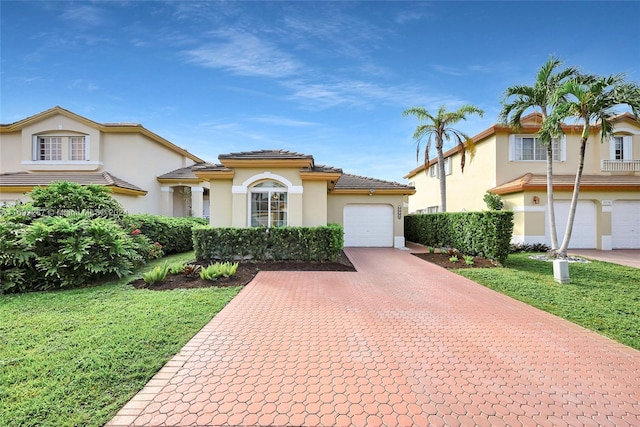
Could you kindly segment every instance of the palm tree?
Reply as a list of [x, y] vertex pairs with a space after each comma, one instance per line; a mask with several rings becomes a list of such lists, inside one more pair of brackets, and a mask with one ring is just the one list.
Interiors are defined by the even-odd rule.
[[582, 125], [580, 144], [579, 160], [564, 239], [558, 250], [558, 256], [565, 259], [571, 236], [575, 215], [584, 163], [586, 145], [592, 127], [599, 128], [601, 143], [613, 136], [613, 125], [612, 120], [615, 115], [614, 107], [625, 105], [629, 106], [637, 121], [640, 114], [640, 88], [636, 83], [626, 82], [623, 73], [606, 77], [582, 75], [567, 81], [559, 87], [552, 102], [556, 105], [554, 112], [545, 123], [541, 132], [548, 138], [562, 135], [561, 121], [570, 117], [576, 118]]
[[463, 172], [466, 159], [466, 151], [468, 148], [472, 156], [474, 146], [471, 138], [462, 132], [451, 127], [454, 124], [462, 120], [466, 120], [467, 116], [471, 114], [477, 114], [482, 118], [484, 111], [472, 105], [464, 105], [454, 112], [446, 111], [446, 106], [441, 106], [435, 116], [427, 111], [424, 107], [413, 107], [408, 109], [403, 112], [403, 116], [414, 115], [421, 121], [428, 121], [427, 124], [418, 125], [413, 136], [416, 141], [416, 159], [418, 159], [420, 154], [420, 146], [423, 139], [427, 136], [427, 141], [425, 145], [424, 154], [425, 174], [427, 171], [427, 165], [429, 161], [429, 152], [431, 148], [432, 137], [435, 137], [435, 147], [437, 152], [441, 202], [440, 209], [441, 212], [446, 212], [446, 179], [443, 150], [444, 139], [448, 141], [453, 137], [456, 141], [461, 150], [461, 168]]
[[[562, 65], [562, 61], [552, 56], [547, 61], [538, 72], [534, 86], [515, 85], [506, 89], [502, 103], [502, 109], [499, 115], [499, 121], [507, 124], [514, 129], [522, 129], [521, 122], [521, 117], [527, 110], [539, 108], [542, 116], [543, 123], [547, 120], [548, 114], [552, 109], [551, 100], [559, 86], [567, 79], [577, 75], [577, 68], [570, 67], [556, 73], [556, 69]], [[551, 139], [539, 136], [538, 141], [546, 147], [546, 153], [547, 208], [552, 250], [558, 250], [558, 241], [556, 227], [553, 196], [553, 145]], [[511, 102], [507, 102], [510, 98], [514, 98]]]

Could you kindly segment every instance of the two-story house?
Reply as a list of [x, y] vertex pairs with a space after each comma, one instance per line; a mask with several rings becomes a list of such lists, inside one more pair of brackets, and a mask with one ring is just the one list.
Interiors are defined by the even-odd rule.
[[[505, 209], [514, 210], [514, 242], [550, 243], [546, 201], [546, 149], [538, 143], [537, 135], [541, 122], [541, 114], [533, 113], [523, 118], [523, 128], [517, 131], [507, 126], [497, 124], [474, 136], [475, 154], [471, 162], [468, 155], [463, 174], [460, 167], [460, 152], [458, 147], [445, 152], [447, 178], [447, 209], [452, 212], [488, 209], [482, 198], [487, 191], [500, 195], [505, 203]], [[571, 248], [596, 248], [605, 250], [620, 248], [640, 248], [640, 125], [631, 114], [626, 113], [615, 117], [615, 137], [601, 144], [598, 129], [593, 129], [588, 142], [577, 210], [570, 244]], [[553, 142], [553, 175], [556, 222], [559, 239], [564, 235], [579, 157], [580, 138], [582, 127], [578, 125], [564, 125], [564, 137]], [[422, 165], [409, 172], [405, 177], [417, 192], [409, 198], [409, 213], [437, 212], [440, 198], [437, 167], [435, 158], [426, 165]]]
[[26, 193], [36, 187], [63, 180], [85, 184], [97, 184], [107, 186], [130, 213], [146, 213], [170, 216], [206, 216], [213, 226], [229, 226], [238, 227], [319, 226], [334, 222], [344, 226], [346, 246], [403, 247], [406, 197], [414, 192], [413, 187], [398, 183], [347, 174], [340, 169], [316, 164], [313, 156], [282, 150], [261, 150], [219, 155], [220, 163], [208, 163], [139, 125], [124, 123], [97, 123], [59, 107], [55, 108], [8, 125], [0, 125], [0, 203], [27, 199]]
[[65, 180], [82, 184], [99, 184], [110, 188], [115, 198], [131, 213], [163, 214], [169, 216], [207, 216], [208, 190], [204, 182], [173, 180], [164, 183], [156, 178], [169, 171], [203, 162], [203, 160], [138, 124], [128, 123], [98, 123], [57, 106], [38, 114], [13, 123], [0, 125], [0, 202], [26, 201], [24, 193], [30, 191], [36, 186], [43, 186], [55, 181]]

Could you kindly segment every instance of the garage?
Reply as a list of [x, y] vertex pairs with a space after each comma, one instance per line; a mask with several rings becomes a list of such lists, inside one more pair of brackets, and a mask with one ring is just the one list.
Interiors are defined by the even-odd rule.
[[343, 222], [345, 237], [344, 245], [347, 247], [393, 247], [393, 207], [389, 205], [375, 204], [351, 204], [345, 206], [343, 212]]
[[[569, 248], [574, 248], [591, 249], [596, 248], [596, 213], [595, 204], [591, 201], [578, 201], [571, 237]], [[558, 242], [560, 245], [564, 237], [566, 227], [570, 208], [570, 201], [559, 201], [554, 203], [558, 238]], [[549, 234], [547, 229], [547, 236]]]
[[640, 201], [614, 201], [612, 211], [612, 249], [640, 249]]

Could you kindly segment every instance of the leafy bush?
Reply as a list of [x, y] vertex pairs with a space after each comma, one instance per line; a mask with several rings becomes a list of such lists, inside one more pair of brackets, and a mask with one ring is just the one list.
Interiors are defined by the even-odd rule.
[[32, 201], [32, 205], [39, 210], [39, 216], [67, 216], [83, 212], [88, 218], [107, 218], [118, 219], [125, 216], [126, 212], [120, 203], [111, 196], [109, 188], [99, 185], [89, 185], [83, 186], [79, 184], [63, 181], [52, 183], [45, 187], [35, 187], [28, 195]]
[[483, 198], [483, 200], [486, 204], [489, 210], [502, 210], [504, 207], [504, 203], [500, 196], [496, 194], [490, 192], [486, 192]]
[[430, 246], [449, 246], [469, 255], [479, 255], [503, 264], [508, 256], [513, 227], [513, 211], [489, 211], [487, 212], [470, 212], [409, 215], [405, 217], [405, 236], [406, 240]]
[[318, 227], [281, 227], [268, 229], [264, 228], [224, 228], [202, 227], [194, 228], [193, 237], [196, 259], [201, 260], [219, 259], [223, 260], [242, 259], [250, 259], [263, 260], [267, 259], [317, 261], [336, 260], [342, 252], [344, 241], [343, 227], [333, 224], [328, 226]]
[[470, 255], [464, 255], [464, 260], [466, 265], [470, 265], [470, 266], [474, 264], [474, 257]]
[[144, 282], [148, 284], [152, 285], [160, 282], [164, 280], [168, 274], [170, 269], [166, 262], [161, 265], [155, 267], [150, 271], [142, 274]]
[[162, 246], [164, 253], [168, 254], [185, 252], [193, 250], [193, 238], [192, 229], [197, 226], [201, 226], [207, 224], [206, 220], [199, 218], [186, 217], [182, 218], [176, 217], [169, 217], [145, 214], [136, 214], [132, 215], [128, 215], [121, 220], [121, 223], [124, 227], [133, 231], [137, 230], [154, 242], [159, 242]]
[[0, 229], [2, 252], [0, 259], [0, 275], [2, 279], [1, 292], [15, 292], [36, 291], [84, 285], [109, 275], [123, 276], [130, 273], [133, 267], [145, 262], [147, 258], [158, 255], [156, 247], [145, 236], [131, 236], [113, 220], [104, 218], [90, 218], [85, 215], [76, 214], [68, 217], [44, 217], [27, 224], [14, 223], [0, 220]]

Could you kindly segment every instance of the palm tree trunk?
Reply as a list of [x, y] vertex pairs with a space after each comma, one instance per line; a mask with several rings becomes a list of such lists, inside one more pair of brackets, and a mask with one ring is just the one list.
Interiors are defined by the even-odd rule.
[[552, 250], [557, 250], [558, 246], [557, 229], [555, 219], [554, 197], [553, 192], [553, 145], [551, 141], [547, 146], [547, 168], [546, 172], [547, 190], [547, 201], [548, 221], [550, 233], [551, 247]]
[[574, 186], [566, 229], [562, 244], [558, 250], [558, 257], [564, 259], [567, 255], [568, 246], [570, 241], [577, 205], [582, 173], [583, 171], [587, 137], [583, 136], [581, 140], [579, 163]]
[[440, 187], [440, 197], [441, 199], [440, 212], [447, 212], [446, 201], [446, 178], [444, 161], [443, 148], [443, 142], [441, 136], [436, 136], [436, 145], [438, 161], [438, 176]]

